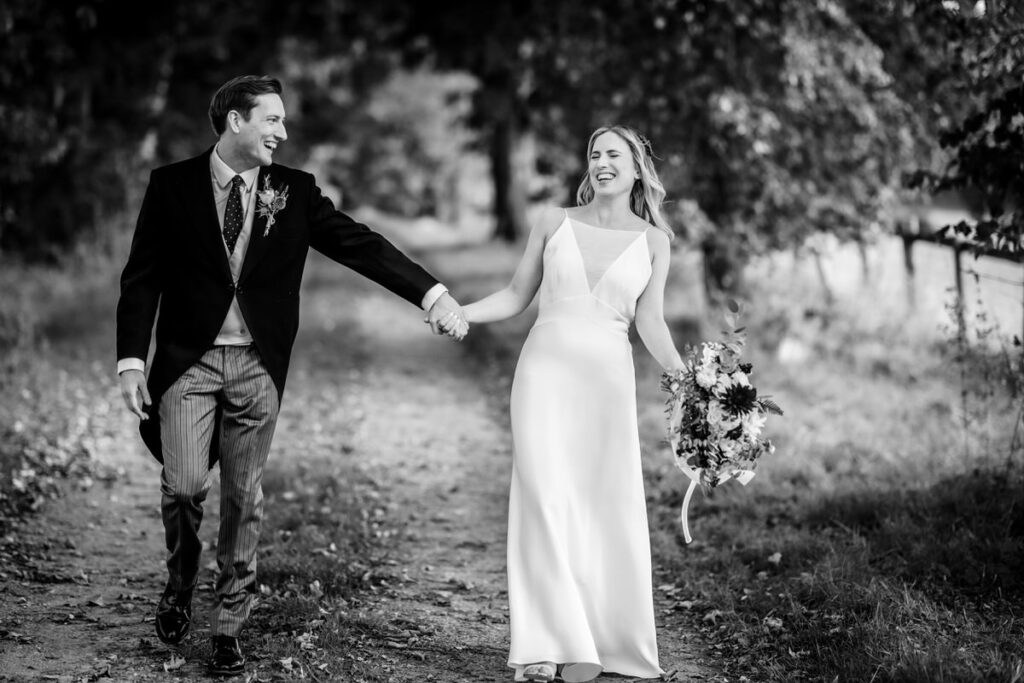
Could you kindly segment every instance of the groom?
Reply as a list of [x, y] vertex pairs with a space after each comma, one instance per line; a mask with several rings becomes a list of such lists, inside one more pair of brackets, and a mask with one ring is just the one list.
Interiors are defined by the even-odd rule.
[[[299, 291], [309, 247], [369, 278], [425, 310], [433, 331], [461, 339], [468, 330], [460, 309], [443, 286], [380, 235], [335, 209], [309, 173], [273, 164], [275, 149], [287, 138], [281, 82], [271, 77], [242, 76], [225, 83], [213, 96], [208, 114], [219, 141], [202, 155], [152, 171], [121, 282], [117, 314], [117, 353], [121, 392], [130, 410], [140, 418], [142, 439], [163, 466], [161, 475], [162, 517], [166, 536], [168, 580], [156, 611], [156, 632], [164, 643], [177, 644], [187, 635], [191, 624], [191, 602], [198, 575], [201, 544], [198, 534], [209, 487], [208, 471], [219, 458], [221, 470], [221, 518], [217, 544], [216, 607], [211, 619], [213, 652], [209, 665], [212, 674], [234, 675], [245, 668], [238, 637], [249, 614], [256, 586], [256, 551], [263, 513], [262, 477], [272, 439], [298, 323]], [[145, 363], [159, 306], [155, 351], [146, 382]]]

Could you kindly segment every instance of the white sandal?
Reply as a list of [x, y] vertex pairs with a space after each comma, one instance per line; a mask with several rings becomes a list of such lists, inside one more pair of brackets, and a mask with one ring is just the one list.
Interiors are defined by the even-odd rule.
[[534, 681], [549, 682], [554, 681], [556, 670], [556, 665], [551, 662], [543, 662], [527, 665], [523, 670], [522, 681]]

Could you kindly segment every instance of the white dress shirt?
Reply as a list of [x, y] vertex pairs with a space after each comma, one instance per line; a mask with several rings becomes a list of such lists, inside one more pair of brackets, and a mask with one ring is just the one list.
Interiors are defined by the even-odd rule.
[[[243, 180], [244, 185], [242, 189], [243, 225], [232, 253], [227, 254], [227, 246], [222, 239], [221, 244], [228, 257], [232, 280], [237, 284], [252, 230], [256, 192], [254, 188], [259, 172], [258, 166], [236, 174], [220, 157], [216, 148], [210, 157], [211, 175], [217, 216], [222, 235], [224, 228], [223, 221], [233, 179], [238, 174]], [[214, 342], [215, 346], [249, 345], [253, 341], [242, 316], [236, 295], [232, 302], [220, 331]]]

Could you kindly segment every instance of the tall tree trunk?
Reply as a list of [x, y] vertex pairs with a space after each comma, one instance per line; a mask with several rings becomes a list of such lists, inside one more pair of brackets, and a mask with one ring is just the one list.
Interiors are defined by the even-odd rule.
[[716, 305], [726, 296], [736, 298], [745, 299], [747, 294], [747, 284], [743, 275], [744, 268], [750, 256], [734, 242], [735, 236], [716, 234], [703, 240], [701, 246], [704, 269], [705, 296], [709, 305]]
[[160, 120], [165, 112], [168, 101], [168, 94], [174, 72], [174, 65], [177, 44], [174, 40], [161, 52], [157, 74], [157, 80], [153, 87], [148, 114], [150, 123], [138, 147], [137, 154], [139, 161], [144, 164], [150, 164], [155, 160], [158, 144], [158, 132]]
[[510, 115], [505, 115], [495, 122], [492, 130], [491, 147], [491, 159], [494, 187], [495, 237], [510, 242], [516, 241], [517, 236], [527, 233], [526, 199], [522, 181], [516, 172], [514, 157], [516, 138], [515, 124]]
[[481, 91], [482, 99], [479, 103], [479, 109], [491, 120], [490, 155], [494, 193], [495, 237], [511, 242], [528, 231], [526, 215], [526, 194], [522, 179], [516, 169], [515, 156], [518, 133], [517, 105], [510, 74], [494, 74]]

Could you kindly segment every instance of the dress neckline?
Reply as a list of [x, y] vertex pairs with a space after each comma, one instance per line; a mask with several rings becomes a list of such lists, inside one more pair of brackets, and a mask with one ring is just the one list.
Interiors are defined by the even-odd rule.
[[572, 223], [573, 223], [599, 230], [637, 235], [644, 234], [650, 229], [646, 228], [642, 230], [633, 230], [616, 228], [599, 226], [581, 221], [572, 217], [566, 212], [566, 219]]

